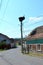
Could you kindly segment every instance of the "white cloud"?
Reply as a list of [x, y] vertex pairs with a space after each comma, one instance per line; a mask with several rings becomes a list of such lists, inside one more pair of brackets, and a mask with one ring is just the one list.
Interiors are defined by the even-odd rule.
[[29, 17], [29, 22], [33, 23], [34, 22], [42, 21], [43, 19], [43, 17]]

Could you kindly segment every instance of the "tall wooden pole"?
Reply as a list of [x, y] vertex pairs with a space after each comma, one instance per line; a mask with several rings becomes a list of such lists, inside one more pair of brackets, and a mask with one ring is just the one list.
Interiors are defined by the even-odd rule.
[[19, 17], [19, 20], [21, 24], [21, 50], [23, 54], [23, 23], [22, 23], [25, 18], [24, 15], [23, 17]]

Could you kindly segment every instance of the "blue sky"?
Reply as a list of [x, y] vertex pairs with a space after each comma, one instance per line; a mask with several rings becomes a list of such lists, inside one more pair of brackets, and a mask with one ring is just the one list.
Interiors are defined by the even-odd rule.
[[24, 37], [28, 35], [33, 29], [39, 26], [43, 25], [43, 0], [0, 0], [0, 33], [2, 33], [10, 37], [15, 38], [20, 38], [21, 37], [20, 34], [20, 23], [18, 18], [21, 16], [25, 16], [25, 20], [23, 22], [23, 35]]

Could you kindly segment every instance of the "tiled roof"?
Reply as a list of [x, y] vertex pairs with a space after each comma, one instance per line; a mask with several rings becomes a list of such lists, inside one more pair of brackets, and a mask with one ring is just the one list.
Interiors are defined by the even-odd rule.
[[28, 35], [27, 39], [31, 39], [29, 40], [34, 39], [43, 38], [43, 26], [41, 26], [33, 30], [30, 34], [31, 35]]

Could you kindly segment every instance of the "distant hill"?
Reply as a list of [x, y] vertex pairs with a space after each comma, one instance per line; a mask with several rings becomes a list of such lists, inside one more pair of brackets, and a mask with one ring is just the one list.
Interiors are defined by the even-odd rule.
[[28, 35], [27, 39], [32, 39], [43, 38], [43, 26], [41, 26], [36, 28]]

